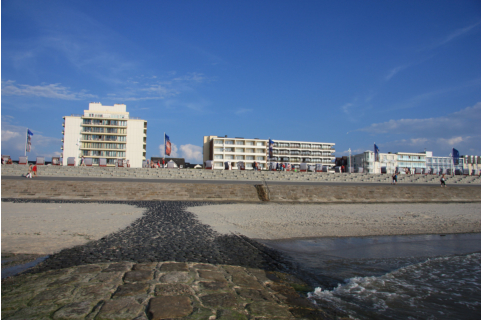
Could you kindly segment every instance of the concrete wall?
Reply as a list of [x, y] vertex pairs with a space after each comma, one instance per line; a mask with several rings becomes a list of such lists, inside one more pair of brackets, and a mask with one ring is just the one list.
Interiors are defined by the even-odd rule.
[[[59, 199], [118, 200], [174, 200], [260, 202], [257, 189], [254, 184], [207, 184], [146, 182], [101, 182], [79, 181], [45, 181], [32, 179], [18, 180], [12, 180], [2, 179], [2, 198]], [[334, 203], [357, 203], [432, 202], [481, 202], [481, 186], [455, 186], [447, 188], [441, 188], [437, 186], [401, 186], [383, 185], [375, 186], [369, 185], [353, 186], [345, 185], [341, 186], [335, 185], [314, 186], [304, 185], [271, 185], [266, 192], [272, 202]]]

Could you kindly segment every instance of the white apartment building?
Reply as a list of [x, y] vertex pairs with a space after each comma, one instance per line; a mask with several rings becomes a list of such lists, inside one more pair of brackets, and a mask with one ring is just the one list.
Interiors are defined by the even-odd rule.
[[359, 172], [358, 168], [363, 168], [363, 172], [368, 173], [386, 173], [390, 174], [395, 172], [396, 170], [400, 171], [407, 168], [411, 171], [415, 171], [416, 168], [426, 168], [426, 153], [408, 153], [404, 152], [392, 153], [379, 153], [379, 157], [378, 161], [375, 161], [373, 151], [366, 151], [362, 153], [352, 156], [352, 167], [354, 168], [354, 172]]
[[75, 164], [79, 166], [81, 157], [92, 159], [93, 165], [99, 165], [101, 159], [106, 159], [107, 166], [114, 166], [117, 159], [128, 160], [131, 167], [142, 167], [142, 162], [146, 158], [147, 121], [131, 117], [127, 111], [125, 104], [114, 104], [114, 106], [104, 106], [100, 103], [89, 103], [89, 109], [84, 111], [84, 115], [73, 115], [63, 117], [64, 121], [62, 155], [63, 161], [63, 165], [67, 165], [67, 160], [70, 156], [75, 158]]
[[246, 169], [252, 169], [255, 161], [263, 169], [267, 169], [268, 162], [286, 162], [294, 165], [298, 165], [302, 162], [313, 164], [318, 163], [333, 166], [334, 154], [334, 143], [309, 142], [278, 140], [273, 139], [274, 143], [273, 150], [273, 158], [269, 159], [269, 139], [247, 139], [238, 137], [234, 138], [213, 136], [204, 136], [203, 149], [203, 161], [213, 160], [213, 169], [224, 169], [226, 162], [234, 163], [233, 168], [237, 169], [237, 162], [241, 161], [245, 163]]
[[322, 164], [330, 167], [334, 166], [333, 160], [335, 159], [334, 152], [335, 152], [334, 143], [314, 142], [296, 141], [274, 140], [273, 151], [273, 158], [269, 160], [276, 162], [286, 162], [291, 164], [298, 165], [301, 163], [316, 164]]

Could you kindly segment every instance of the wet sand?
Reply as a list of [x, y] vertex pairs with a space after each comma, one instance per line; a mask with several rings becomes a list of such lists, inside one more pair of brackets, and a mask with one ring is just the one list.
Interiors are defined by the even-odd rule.
[[45, 255], [55, 253], [63, 249], [84, 244], [91, 240], [96, 240], [126, 227], [142, 216], [145, 210], [134, 206], [119, 204], [75, 203], [23, 203], [1, 202], [1, 223], [2, 257], [4, 253]]
[[218, 232], [223, 234], [238, 233], [254, 239], [265, 239], [265, 240], [326, 237], [351, 237], [385, 235], [395, 235], [468, 233], [481, 232], [481, 203], [435, 204], [410, 204], [404, 203], [390, 204], [271, 204], [227, 204], [193, 207], [186, 209], [197, 215], [201, 222], [209, 225]]

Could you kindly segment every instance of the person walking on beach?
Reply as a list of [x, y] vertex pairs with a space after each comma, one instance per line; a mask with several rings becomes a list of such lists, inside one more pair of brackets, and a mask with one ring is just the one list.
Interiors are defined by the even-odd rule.
[[34, 165], [32, 169], [33, 175], [33, 177], [37, 177], [37, 165]]
[[392, 183], [390, 184], [394, 185], [396, 181], [395, 182], [396, 178], [396, 173], [393, 173], [392, 178]]
[[33, 166], [34, 165], [30, 164], [27, 175], [24, 177], [28, 178], [32, 178], [32, 170]]
[[441, 184], [441, 187], [446, 187], [445, 179], [445, 175], [443, 174], [440, 180]]

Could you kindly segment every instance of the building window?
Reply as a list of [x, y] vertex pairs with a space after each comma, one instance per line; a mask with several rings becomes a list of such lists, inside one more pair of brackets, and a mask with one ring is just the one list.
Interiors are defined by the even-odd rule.
[[232, 140], [226, 140], [225, 143], [227, 145], [233, 145], [234, 143], [234, 141]]
[[247, 145], [253, 146], [254, 144], [254, 142], [252, 141], [247, 141], [246, 144]]
[[257, 155], [256, 160], [260, 161], [264, 161], [265, 159], [265, 157], [259, 156], [258, 157]]
[[234, 148], [225, 148], [224, 151], [227, 152], [234, 152]]
[[236, 156], [236, 160], [244, 160], [244, 156], [238, 156], [240, 155]]
[[244, 141], [236, 141], [236, 145], [244, 145]]
[[214, 159], [223, 159], [223, 155], [214, 155]]
[[246, 153], [254, 153], [254, 149], [246, 149]]
[[215, 140], [214, 143], [216, 145], [223, 145], [223, 141], [221, 140]]
[[246, 156], [246, 160], [254, 160], [254, 156]]
[[236, 148], [236, 152], [240, 153], [244, 153], [245, 151], [245, 149], [243, 148]]
[[264, 146], [264, 142], [258, 142], [257, 141], [256, 146]]

